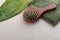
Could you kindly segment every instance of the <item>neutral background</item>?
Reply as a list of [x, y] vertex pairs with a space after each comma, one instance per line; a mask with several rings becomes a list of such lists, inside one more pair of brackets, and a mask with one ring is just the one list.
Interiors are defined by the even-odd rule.
[[[30, 24], [26, 23], [23, 19], [23, 15], [22, 17], [23, 13], [20, 14], [10, 19], [3, 22], [0, 22], [0, 40], [60, 40], [60, 23], [55, 26], [54, 27], [47, 22], [41, 19], [36, 23], [34, 24]], [[0, 0], [0, 5], [2, 5], [5, 0]]]

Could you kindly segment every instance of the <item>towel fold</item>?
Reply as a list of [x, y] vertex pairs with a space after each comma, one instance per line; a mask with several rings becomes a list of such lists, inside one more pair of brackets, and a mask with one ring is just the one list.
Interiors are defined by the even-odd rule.
[[60, 20], [60, 0], [32, 0], [34, 1], [30, 4], [33, 5], [37, 7], [44, 7], [50, 4], [54, 3], [58, 6], [57, 7], [55, 10], [47, 12], [42, 15], [42, 18], [49, 21], [51, 24], [56, 25]]

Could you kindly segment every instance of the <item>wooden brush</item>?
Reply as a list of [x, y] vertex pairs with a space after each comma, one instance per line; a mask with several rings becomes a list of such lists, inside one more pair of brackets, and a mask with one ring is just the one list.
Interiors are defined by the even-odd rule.
[[39, 8], [32, 6], [31, 6], [27, 8], [26, 9], [23, 14], [23, 17], [25, 21], [32, 23], [36, 22], [43, 13], [47, 11], [55, 9], [57, 7], [56, 4], [51, 4], [43, 8]]

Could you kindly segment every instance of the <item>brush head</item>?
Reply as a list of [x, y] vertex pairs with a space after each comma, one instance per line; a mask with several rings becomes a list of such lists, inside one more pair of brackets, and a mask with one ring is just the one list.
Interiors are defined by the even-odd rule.
[[37, 18], [39, 14], [39, 12], [37, 8], [32, 6], [31, 6], [27, 8], [26, 9], [24, 12], [23, 17], [25, 21], [32, 23], [36, 22], [38, 18]]

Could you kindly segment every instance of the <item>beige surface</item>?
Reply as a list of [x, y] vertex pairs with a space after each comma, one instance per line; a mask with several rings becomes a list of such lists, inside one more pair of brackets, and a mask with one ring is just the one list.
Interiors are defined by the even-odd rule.
[[[29, 24], [24, 21], [22, 15], [24, 14], [22, 13], [6, 21], [2, 22], [0, 22], [0, 40], [60, 40], [60, 23], [58, 24], [54, 27], [49, 24], [45, 21], [41, 19], [39, 20], [40, 21], [35, 24]], [[5, 1], [1, 0], [0, 0], [0, 5]]]

